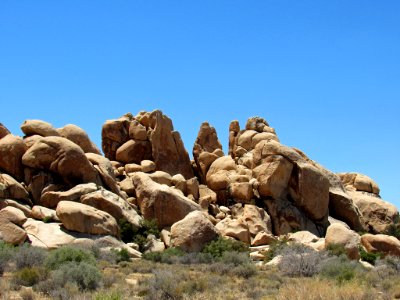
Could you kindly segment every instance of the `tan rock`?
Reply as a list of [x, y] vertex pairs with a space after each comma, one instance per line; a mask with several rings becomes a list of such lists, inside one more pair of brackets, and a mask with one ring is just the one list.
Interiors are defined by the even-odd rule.
[[28, 199], [29, 195], [25, 188], [18, 182], [12, 177], [7, 174], [1, 174], [0, 172], [0, 198], [5, 198], [18, 199], [23, 200]]
[[214, 226], [209, 219], [205, 216], [203, 212], [198, 211], [194, 211], [189, 213], [185, 218], [173, 224], [171, 228], [171, 245], [182, 249], [188, 252], [199, 252], [210, 242], [218, 237], [218, 233]]
[[119, 185], [122, 191], [126, 192], [129, 196], [134, 196], [135, 194], [135, 188], [133, 184], [132, 179], [129, 177], [127, 177], [119, 183]]
[[100, 179], [96, 170], [86, 157], [84, 152], [79, 146], [65, 138], [52, 136], [48, 137], [45, 137], [35, 143], [22, 157], [22, 163], [26, 166], [36, 169], [42, 169], [57, 173], [63, 178], [65, 182], [72, 184], [91, 182], [100, 183]]
[[81, 197], [84, 195], [98, 190], [100, 188], [96, 184], [92, 183], [85, 184], [79, 184], [67, 191], [54, 191], [44, 192], [40, 200], [40, 205], [50, 208], [55, 208], [60, 201], [72, 201], [79, 202]]
[[140, 124], [139, 122], [135, 121], [131, 123], [130, 122], [129, 132], [129, 136], [131, 139], [145, 141], [149, 138], [148, 137], [146, 127]]
[[119, 234], [119, 228], [117, 222], [111, 215], [88, 205], [70, 201], [62, 201], [58, 203], [56, 210], [57, 215], [66, 229], [83, 233], [118, 236]]
[[156, 170], [156, 166], [154, 162], [150, 160], [142, 160], [140, 164], [141, 164], [141, 166], [142, 172], [143, 172], [147, 173], [152, 172]]
[[177, 189], [181, 191], [182, 191], [183, 194], [187, 194], [186, 191], [187, 187], [185, 178], [180, 174], [175, 174], [177, 175], [172, 176], [172, 185]]
[[0, 139], [0, 169], [9, 174], [15, 178], [21, 181], [23, 180], [23, 168], [21, 160], [23, 156], [27, 149], [27, 148], [23, 140], [19, 137], [9, 134], [4, 137]]
[[262, 164], [258, 166], [253, 169], [253, 175], [257, 180], [259, 184], [258, 190], [260, 195], [266, 197], [270, 196], [276, 199], [283, 197], [287, 193], [288, 185], [293, 169], [293, 165], [287, 159], [282, 156], [278, 155], [272, 155], [264, 159]]
[[317, 168], [307, 163], [301, 163], [297, 162], [296, 175], [291, 177], [290, 186], [290, 193], [297, 207], [301, 207], [312, 220], [319, 220], [328, 215], [329, 197], [329, 188], [330, 186], [329, 181], [323, 173]]
[[152, 155], [157, 168], [156, 169], [169, 173], [170, 175], [181, 174], [187, 179], [191, 178], [194, 176], [189, 156], [182, 141], [179, 132], [173, 130], [172, 121], [159, 110], [151, 112], [150, 119], [154, 120], [154, 129], [151, 134], [150, 138], [152, 145]]
[[44, 121], [38, 120], [27, 120], [21, 125], [21, 129], [25, 135], [29, 136], [32, 135], [39, 135], [44, 137], [51, 136], [60, 136], [56, 129], [49, 123]]
[[10, 132], [1, 122], [0, 125], [0, 139], [1, 139], [7, 135], [11, 133]]
[[172, 186], [172, 178], [170, 174], [166, 172], [162, 171], [156, 171], [156, 172], [149, 174], [149, 177], [155, 182], [169, 186]]
[[164, 242], [159, 239], [156, 239], [154, 235], [150, 235], [147, 237], [147, 241], [144, 246], [145, 252], [146, 253], [157, 252], [161, 252], [165, 250], [165, 246]]
[[31, 213], [31, 208], [29, 205], [21, 203], [18, 201], [10, 199], [1, 199], [0, 197], [0, 210], [6, 207], [11, 206], [9, 207], [14, 207], [22, 211], [26, 217], [30, 217]]
[[87, 153], [85, 154], [88, 159], [94, 166], [98, 172], [101, 178], [104, 187], [108, 189], [114, 193], [124, 198], [120, 191], [114, 171], [113, 167], [110, 161], [106, 158], [100, 155], [93, 153]]
[[68, 139], [76, 144], [81, 147], [82, 150], [86, 153], [90, 153], [101, 154], [100, 150], [97, 147], [90, 139], [86, 132], [81, 128], [77, 126], [72, 124], [69, 124], [57, 130], [60, 135], [61, 136]]
[[171, 234], [170, 230], [168, 230], [164, 228], [164, 229], [161, 230], [160, 235], [161, 240], [164, 242], [165, 246], [169, 248], [171, 245]]
[[110, 120], [106, 121], [102, 128], [102, 149], [106, 157], [111, 160], [116, 160], [116, 152], [119, 147], [128, 141], [129, 137], [128, 133], [130, 124], [130, 122], [124, 118], [122, 118], [115, 120]]
[[375, 233], [384, 233], [386, 230], [388, 225], [393, 224], [399, 214], [397, 208], [393, 205], [371, 194], [359, 192], [355, 192], [349, 191], [348, 193], [351, 197], [354, 203], [360, 211], [369, 229], [370, 230]]
[[206, 176], [207, 184], [212, 190], [221, 190], [226, 189], [231, 181], [229, 177], [233, 173], [235, 173], [236, 169], [236, 165], [233, 159], [229, 156], [224, 156], [219, 158], [212, 163]]
[[329, 226], [326, 233], [325, 240], [325, 244], [327, 248], [330, 245], [341, 245], [346, 249], [347, 255], [349, 259], [358, 260], [360, 257], [359, 250], [360, 240], [360, 236], [355, 232], [346, 228], [346, 227], [340, 224], [336, 223]]
[[263, 209], [251, 204], [245, 204], [241, 215], [238, 215], [239, 218], [247, 224], [251, 236], [254, 237], [260, 232], [265, 232], [272, 233], [272, 225], [270, 217], [267, 212]]
[[140, 227], [140, 223], [143, 219], [138, 214], [124, 199], [113, 193], [106, 190], [102, 189], [84, 195], [80, 197], [81, 203], [94, 207], [100, 210], [108, 213], [112, 216], [117, 220], [124, 219], [137, 228]]
[[269, 127], [269, 125], [267, 121], [263, 118], [257, 116], [248, 118], [246, 124], [246, 130], [254, 130], [258, 132], [263, 132], [265, 127]]
[[252, 240], [251, 245], [254, 246], [268, 245], [277, 242], [277, 238], [272, 234], [267, 232], [261, 231], [257, 233], [257, 234]]
[[245, 243], [250, 244], [250, 234], [248, 226], [245, 222], [239, 219], [232, 219], [231, 217], [227, 217], [218, 223], [217, 222], [216, 228], [220, 233], [223, 236], [231, 237], [241, 241]]
[[25, 231], [20, 227], [25, 223], [27, 219], [23, 212], [16, 208], [10, 206], [0, 210], [0, 239], [8, 243], [15, 245], [19, 245], [23, 243], [26, 239], [27, 235]]
[[299, 232], [291, 233], [289, 235], [289, 241], [292, 241], [298, 243], [305, 244], [305, 245], [309, 244], [314, 243], [320, 240], [320, 238], [312, 233], [308, 231], [297, 231]]
[[217, 194], [212, 190], [205, 185], [199, 185], [199, 198], [205, 198], [205, 197], [209, 198], [209, 203], [216, 203], [217, 201]]
[[154, 182], [147, 174], [140, 172], [132, 174], [133, 185], [134, 184], [138, 201], [142, 215], [146, 220], [156, 219], [160, 229], [171, 225], [184, 218], [190, 211], [201, 210], [200, 206], [182, 195], [175, 190], [165, 185], [162, 185]]
[[127, 164], [130, 163], [139, 163], [143, 160], [151, 159], [151, 143], [148, 141], [129, 140], [119, 147], [116, 152], [116, 160]]
[[33, 135], [31, 136], [25, 136], [23, 137], [23, 141], [27, 148], [28, 149], [33, 146], [33, 144], [37, 142], [39, 140], [43, 138], [42, 136], [38, 135]]
[[400, 256], [400, 241], [395, 237], [383, 234], [371, 235], [373, 234], [365, 234], [361, 236], [361, 243], [366, 249], [369, 252], [377, 253], [378, 252], [383, 253], [386, 255]]
[[57, 218], [56, 212], [55, 210], [44, 207], [42, 206], [36, 205], [32, 207], [31, 217], [38, 220], [42, 220], [47, 219], [55, 221], [59, 221], [58, 216]]
[[228, 190], [231, 197], [237, 201], [239, 202], [248, 203], [250, 202], [254, 195], [253, 190], [252, 184], [248, 182], [236, 182], [234, 183], [230, 183]]
[[251, 150], [252, 146], [252, 141], [253, 137], [257, 134], [257, 132], [253, 130], [246, 130], [239, 133], [237, 140], [237, 145], [248, 151]]
[[356, 190], [371, 193], [375, 193], [373, 194], [379, 195], [380, 190], [377, 184], [369, 177], [365, 175], [358, 173], [340, 173], [338, 175], [347, 189], [352, 191]]
[[132, 163], [130, 164], [126, 164], [125, 167], [125, 172], [128, 173], [137, 172], [141, 172], [142, 170], [142, 169], [141, 165], [136, 164]]

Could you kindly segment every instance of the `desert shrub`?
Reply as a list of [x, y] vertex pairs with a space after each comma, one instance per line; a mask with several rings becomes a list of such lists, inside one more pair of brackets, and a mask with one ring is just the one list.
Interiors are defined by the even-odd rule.
[[319, 271], [319, 267], [322, 261], [326, 260], [328, 256], [326, 252], [318, 252], [308, 247], [301, 244], [292, 244], [284, 247], [280, 249], [279, 254], [283, 256], [279, 264], [279, 268], [282, 273], [288, 276], [301, 276], [310, 277], [316, 275]]
[[139, 245], [140, 252], [144, 250], [143, 247], [147, 240], [147, 236], [151, 234], [158, 238], [160, 237], [160, 232], [158, 228], [157, 221], [155, 220], [147, 220], [143, 219], [140, 224], [138, 228], [135, 227], [130, 223], [124, 219], [120, 219], [118, 223], [120, 228], [120, 233], [122, 241], [126, 243], [133, 242]]
[[382, 253], [378, 252], [379, 253], [372, 253], [365, 251], [363, 247], [360, 247], [359, 250], [361, 260], [365, 261], [373, 265], [375, 265], [376, 260], [383, 256]]
[[221, 257], [220, 260], [222, 263], [226, 264], [230, 264], [234, 266], [245, 265], [251, 263], [251, 260], [248, 254], [248, 253], [229, 251], [231, 252], [224, 252]]
[[96, 260], [93, 254], [89, 251], [75, 247], [67, 246], [66, 247], [62, 247], [51, 252], [49, 254], [45, 261], [45, 266], [50, 269], [53, 270], [57, 269], [66, 263], [71, 262], [81, 263], [84, 262], [87, 264], [94, 265], [96, 264]]
[[348, 260], [344, 255], [339, 257], [332, 257], [326, 260], [321, 264], [319, 273], [322, 277], [330, 279], [335, 279], [339, 283], [343, 283], [343, 282], [352, 280], [358, 274], [363, 272], [362, 268], [357, 261], [352, 261]]
[[42, 221], [45, 223], [51, 223], [53, 219], [51, 216], [47, 216], [45, 217], [44, 217]]
[[386, 229], [386, 234], [393, 236], [400, 240], [400, 222], [396, 222], [398, 223], [390, 224]]
[[173, 263], [177, 262], [173, 259], [176, 257], [182, 256], [186, 253], [185, 252], [177, 248], [172, 247], [160, 252], [154, 252], [144, 253], [142, 256], [144, 259], [156, 262], [169, 263]]
[[211, 242], [207, 245], [206, 245], [202, 251], [204, 253], [209, 253], [212, 257], [217, 258], [221, 258], [224, 253], [227, 252], [247, 252], [249, 251], [247, 246], [243, 243], [242, 242], [230, 239], [224, 239], [226, 238], [219, 237], [218, 239]]
[[201, 264], [208, 264], [214, 261], [214, 258], [208, 253], [203, 253], [199, 252], [201, 253], [186, 253], [182, 255], [171, 257], [171, 262], [173, 263], [177, 263], [186, 265]]
[[2, 275], [7, 268], [9, 262], [13, 254], [14, 247], [2, 241], [0, 241], [0, 276]]
[[344, 246], [339, 244], [329, 244], [326, 248], [327, 251], [331, 254], [337, 256], [346, 255], [346, 250]]
[[271, 260], [276, 256], [279, 255], [280, 251], [285, 247], [286, 247], [288, 243], [287, 242], [286, 240], [279, 240], [275, 242], [270, 244], [270, 246], [268, 250], [264, 252], [264, 261], [267, 262]]
[[101, 280], [101, 274], [97, 267], [92, 264], [85, 262], [68, 261], [64, 263], [56, 270], [52, 272], [48, 279], [44, 282], [38, 285], [38, 290], [46, 294], [51, 295], [53, 291], [65, 287], [69, 284], [71, 286], [77, 286], [81, 290], [92, 290], [96, 289], [99, 285]]
[[104, 292], [96, 294], [94, 298], [96, 300], [121, 300], [123, 299], [121, 295], [118, 291], [111, 291], [104, 293]]
[[30, 268], [35, 267], [42, 266], [46, 258], [47, 254], [46, 250], [37, 247], [33, 247], [27, 244], [23, 244], [25, 245], [18, 247], [18, 249], [14, 257], [15, 263], [15, 265], [18, 271], [19, 270], [25, 268]]
[[116, 262], [118, 263], [124, 261], [130, 261], [130, 255], [127, 249], [123, 248], [121, 249], [113, 249], [110, 251], [114, 254]]
[[252, 263], [251, 262], [249, 263], [238, 265], [233, 268], [229, 271], [230, 274], [247, 279], [257, 274], [257, 270], [256, 266]]
[[153, 272], [155, 276], [148, 281], [149, 288], [148, 292], [146, 296], [147, 299], [156, 300], [171, 299], [175, 300], [182, 299], [186, 295], [191, 295], [197, 292], [201, 292], [206, 290], [210, 288], [210, 285], [214, 283], [203, 277], [198, 277], [192, 278], [188, 273], [180, 272], [175, 272], [168, 270], [157, 270]]
[[30, 289], [24, 289], [20, 291], [19, 290], [19, 295], [22, 299], [23, 300], [32, 300], [36, 299], [36, 298], [33, 291]]
[[25, 267], [13, 273], [12, 281], [14, 285], [21, 286], [32, 286], [36, 284], [41, 280], [45, 280], [47, 276], [47, 272], [44, 268], [30, 267]]

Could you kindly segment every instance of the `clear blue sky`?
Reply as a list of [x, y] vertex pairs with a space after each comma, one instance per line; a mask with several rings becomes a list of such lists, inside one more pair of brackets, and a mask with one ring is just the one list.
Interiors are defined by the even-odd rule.
[[105, 120], [115, 118], [127, 112], [135, 114], [141, 110], [161, 109], [173, 119], [175, 128], [181, 132], [186, 146], [190, 153], [201, 122], [207, 120], [215, 126], [226, 151], [229, 121], [237, 118], [243, 126], [249, 116], [259, 115], [266, 118], [276, 130], [283, 143], [301, 149], [313, 159], [335, 172], [356, 171], [370, 175], [380, 185], [382, 197], [400, 207], [400, 154], [400, 1], [277, 1], [224, 1], [220, 0], [202, 1], [25, 1], [1, 0], [0, 6], [0, 120], [15, 134], [21, 134], [19, 126], [26, 119], [43, 119], [59, 127], [71, 122], [84, 128], [99, 146], [101, 127]]

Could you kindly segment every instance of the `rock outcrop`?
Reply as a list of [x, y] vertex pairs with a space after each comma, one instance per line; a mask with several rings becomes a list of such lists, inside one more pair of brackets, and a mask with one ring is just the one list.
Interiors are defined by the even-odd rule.
[[[66, 244], [99, 245], [104, 249], [125, 248], [131, 257], [141, 257], [137, 244], [131, 247], [120, 241], [120, 226], [132, 226], [132, 230], [139, 229], [144, 220], [155, 220], [161, 232], [161, 240], [149, 234], [140, 249], [146, 252], [162, 251], [167, 247], [177, 247], [190, 252], [198, 252], [208, 243], [220, 236], [245, 242], [252, 250], [251, 258], [259, 260], [263, 258], [262, 252], [275, 242], [284, 239], [305, 245], [318, 251], [338, 244], [344, 247], [349, 258], [358, 260], [360, 246], [367, 251], [400, 256], [399, 240], [385, 234], [398, 223], [399, 213], [396, 207], [380, 198], [378, 184], [365, 175], [354, 173], [335, 174], [312, 160], [300, 150], [281, 144], [275, 130], [261, 117], [250, 117], [243, 129], [237, 120], [230, 123], [228, 156], [224, 154], [216, 130], [207, 122], [202, 123], [193, 147], [193, 162], [189, 157], [179, 133], [175, 131], [171, 119], [157, 110], [152, 112], [141, 112], [134, 116], [129, 113], [117, 119], [106, 121], [102, 128], [102, 148], [104, 156], [82, 128], [69, 124], [57, 129], [45, 121], [27, 120], [22, 125], [23, 138], [14, 135], [0, 122], [0, 239], [15, 245], [28, 241], [33, 245], [48, 249], [54, 249]], [[368, 232], [360, 237], [357, 232]]]

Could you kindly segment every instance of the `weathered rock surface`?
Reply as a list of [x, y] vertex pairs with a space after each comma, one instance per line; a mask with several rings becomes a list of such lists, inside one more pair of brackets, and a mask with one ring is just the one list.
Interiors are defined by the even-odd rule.
[[27, 219], [23, 212], [13, 207], [7, 207], [0, 210], [0, 239], [8, 243], [15, 245], [20, 245], [26, 240], [27, 236], [26, 231], [20, 227], [25, 223]]
[[43, 170], [48, 170], [61, 176], [66, 183], [73, 184], [91, 182], [100, 183], [98, 174], [96, 170], [86, 157], [84, 152], [79, 146], [65, 138], [59, 137], [51, 136], [49, 137], [45, 137], [37, 141], [22, 157], [22, 163], [26, 166], [36, 169]]
[[82, 150], [86, 153], [90, 153], [101, 154], [99, 149], [97, 147], [90, 139], [86, 132], [81, 128], [77, 126], [72, 124], [69, 124], [57, 130], [60, 135], [61, 136], [68, 139], [76, 144], [81, 147]]
[[141, 172], [137, 172], [132, 175], [133, 184], [134, 184], [139, 205], [142, 215], [146, 220], [156, 219], [159, 228], [162, 228], [170, 226], [184, 218], [190, 212], [201, 209], [199, 205], [184, 196], [175, 190], [165, 185], [159, 184], [155, 182], [146, 174]]
[[249, 229], [247, 224], [244, 220], [240, 219], [232, 219], [231, 217], [227, 217], [217, 223], [216, 228], [220, 233], [222, 236], [231, 237], [241, 241], [245, 243], [250, 244], [250, 234]]
[[49, 123], [41, 120], [27, 120], [21, 125], [21, 129], [25, 135], [29, 136], [34, 135], [39, 135], [44, 137], [51, 136], [60, 136], [56, 129]]
[[85, 204], [68, 201], [62, 201], [57, 204], [56, 212], [64, 227], [68, 230], [91, 234], [119, 236], [119, 227], [114, 217], [107, 213]]
[[25, 152], [26, 152], [27, 148], [23, 140], [19, 137], [9, 134], [0, 139], [0, 170], [1, 170], [9, 174], [18, 180], [23, 181], [23, 168], [21, 159]]
[[204, 214], [203, 212], [197, 211], [190, 212], [185, 218], [173, 224], [171, 228], [171, 246], [180, 248], [185, 251], [190, 252], [199, 252], [210, 242], [218, 237], [218, 232], [208, 218]]
[[81, 197], [81, 203], [94, 207], [100, 210], [108, 213], [112, 216], [117, 220], [124, 219], [135, 227], [139, 227], [142, 219], [134, 209], [123, 199], [117, 195], [109, 191], [102, 189], [86, 194]]
[[365, 247], [368, 252], [372, 252], [374, 253], [378, 252], [382, 253], [386, 255], [400, 256], [400, 241], [395, 237], [382, 234], [378, 234], [374, 235], [370, 234], [365, 234], [361, 236], [361, 244]]
[[0, 198], [20, 199], [23, 200], [28, 199], [29, 195], [26, 189], [18, 182], [12, 177], [7, 174], [1, 174], [0, 172]]
[[360, 257], [359, 250], [360, 240], [360, 236], [355, 232], [351, 230], [340, 224], [336, 223], [329, 226], [326, 233], [325, 240], [325, 244], [327, 248], [330, 245], [340, 245], [344, 247], [349, 258], [349, 259], [358, 260]]
[[0, 125], [0, 139], [1, 139], [7, 135], [11, 133], [10, 132], [1, 122]]
[[46, 220], [44, 219], [55, 221], [59, 221], [58, 216], [57, 218], [56, 212], [55, 210], [44, 207], [42, 206], [36, 205], [32, 207], [31, 213], [31, 217], [38, 220]]

